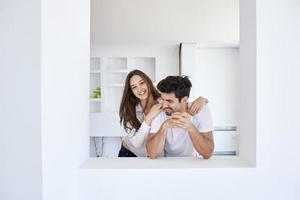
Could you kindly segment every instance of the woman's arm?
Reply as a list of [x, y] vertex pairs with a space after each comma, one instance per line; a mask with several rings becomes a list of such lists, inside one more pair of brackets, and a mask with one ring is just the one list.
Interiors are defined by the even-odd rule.
[[130, 144], [136, 148], [137, 148], [143, 145], [146, 141], [148, 137], [152, 120], [162, 111], [162, 105], [160, 104], [154, 104], [146, 116], [139, 129], [137, 132], [133, 128], [128, 134], [130, 135], [127, 137], [127, 141], [131, 143]]
[[193, 116], [194, 115], [200, 112], [204, 106], [208, 103], [208, 100], [206, 98], [199, 96], [201, 97], [199, 97], [192, 102], [192, 104], [189, 108], [188, 113]]
[[134, 148], [138, 148], [144, 144], [148, 137], [150, 129], [150, 126], [147, 125], [144, 120], [144, 122], [141, 125], [138, 131], [137, 131], [134, 129], [133, 129], [129, 132], [127, 132], [128, 136], [127, 134], [125, 141], [129, 143], [131, 144], [129, 145], [136, 147]]

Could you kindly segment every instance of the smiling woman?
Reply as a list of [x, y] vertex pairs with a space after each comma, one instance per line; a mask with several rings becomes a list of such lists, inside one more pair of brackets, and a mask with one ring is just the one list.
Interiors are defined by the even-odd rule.
[[126, 80], [119, 112], [120, 120], [127, 134], [123, 140], [121, 149], [119, 153], [119, 157], [126, 157], [147, 156], [147, 153], [144, 144], [147, 139], [152, 119], [161, 111], [161, 106], [158, 102], [160, 95], [158, 91], [154, 87], [151, 80], [146, 74], [139, 70], [132, 70], [127, 76]]

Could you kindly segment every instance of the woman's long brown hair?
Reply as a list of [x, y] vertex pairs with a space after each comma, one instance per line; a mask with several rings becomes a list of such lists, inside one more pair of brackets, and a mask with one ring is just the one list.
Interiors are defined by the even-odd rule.
[[151, 96], [149, 95], [152, 95], [153, 99], [156, 100], [160, 97], [160, 94], [154, 86], [150, 78], [143, 72], [139, 70], [132, 70], [127, 76], [125, 83], [122, 99], [119, 111], [120, 123], [123, 124], [124, 128], [127, 131], [131, 131], [133, 128], [137, 132], [141, 125], [141, 124], [137, 118], [136, 113], [136, 107], [137, 105], [140, 101], [133, 93], [130, 86], [130, 79], [135, 75], [137, 75], [141, 77], [145, 82], [148, 88], [148, 94], [146, 106], [142, 109], [146, 109], [149, 102], [149, 100]]

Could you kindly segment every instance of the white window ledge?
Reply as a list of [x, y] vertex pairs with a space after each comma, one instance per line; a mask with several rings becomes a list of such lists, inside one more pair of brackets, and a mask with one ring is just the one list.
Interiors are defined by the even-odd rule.
[[84, 163], [80, 168], [82, 170], [87, 170], [91, 169], [96, 170], [96, 169], [103, 170], [141, 169], [195, 169], [200, 168], [198, 169], [205, 168], [249, 168], [256, 167], [249, 163], [238, 156], [214, 156], [206, 160], [201, 158], [189, 157], [161, 157], [156, 159], [144, 158], [106, 158], [102, 157], [98, 158], [91, 158]]

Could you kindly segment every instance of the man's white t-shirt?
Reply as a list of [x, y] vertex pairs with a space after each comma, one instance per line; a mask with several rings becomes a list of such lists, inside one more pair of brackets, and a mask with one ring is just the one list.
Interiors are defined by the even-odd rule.
[[[196, 156], [197, 152], [193, 145], [188, 132], [186, 129], [178, 128], [169, 128], [167, 131], [166, 141], [165, 143], [164, 152], [161, 152], [160, 156], [164, 155], [166, 157], [177, 157]], [[213, 125], [211, 113], [208, 105], [205, 105], [199, 113], [191, 117], [191, 121], [198, 130], [200, 132], [208, 132], [213, 131]], [[154, 134], [157, 133], [164, 121], [172, 117], [166, 115], [165, 112], [162, 112], [156, 116], [153, 120], [151, 124], [150, 134]]]

